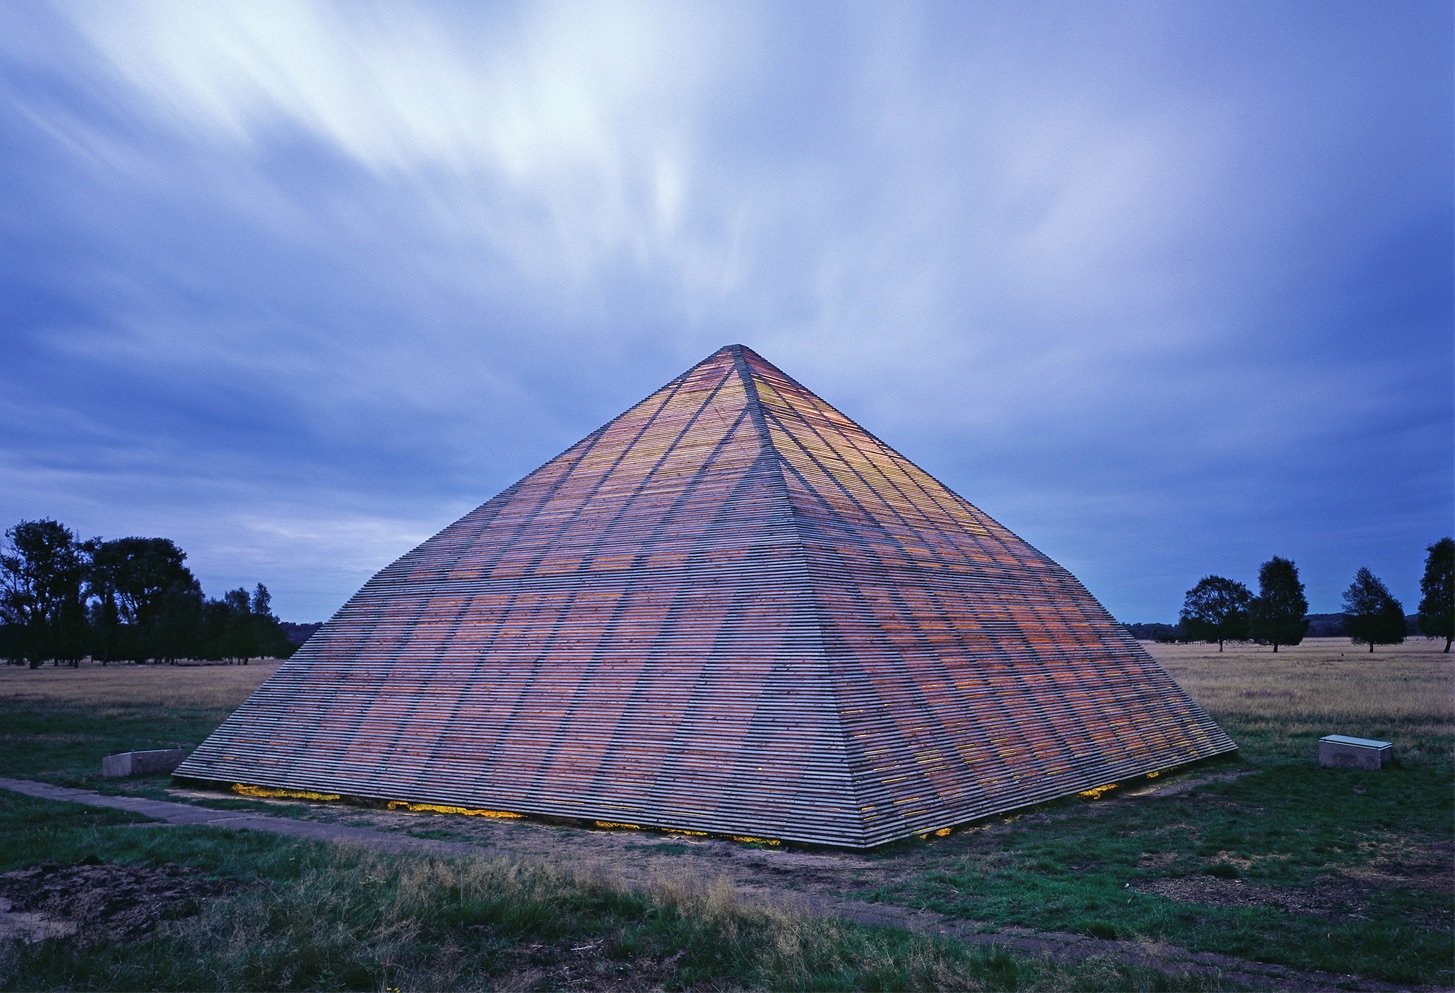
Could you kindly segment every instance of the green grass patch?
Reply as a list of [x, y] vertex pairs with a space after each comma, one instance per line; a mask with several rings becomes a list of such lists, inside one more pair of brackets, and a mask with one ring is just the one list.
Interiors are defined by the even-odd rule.
[[0, 989], [187, 989], [354, 990], [618, 985], [805, 990], [1032, 989], [1138, 990], [1218, 988], [1203, 981], [1095, 960], [1065, 967], [900, 931], [868, 928], [739, 903], [730, 886], [666, 881], [643, 893], [544, 863], [390, 855], [249, 833], [197, 828], [135, 828], [124, 815], [17, 797], [0, 817], [0, 868], [88, 859], [155, 867], [167, 862], [194, 867], [237, 884], [228, 895], [213, 899], [195, 916], [167, 922], [150, 935], [129, 941], [56, 939], [0, 947]]
[[[1081, 933], [1102, 938], [1146, 939], [1305, 969], [1360, 975], [1396, 983], [1451, 983], [1450, 893], [1448, 888], [1450, 827], [1455, 814], [1449, 767], [1439, 762], [1401, 762], [1378, 772], [1317, 769], [1304, 752], [1303, 762], [1273, 761], [1231, 781], [1212, 781], [1182, 795], [1121, 801], [1063, 802], [993, 823], [938, 847], [944, 858], [916, 860], [919, 868], [896, 883], [861, 894], [867, 898], [921, 905], [948, 915], [996, 924]], [[1238, 764], [1225, 762], [1211, 768], [1233, 771]]]
[[[101, 757], [125, 751], [175, 747], [196, 748], [231, 712], [230, 708], [181, 708], [110, 703], [103, 708], [0, 699], [0, 775], [35, 780], [114, 795], [128, 795], [176, 802], [170, 774], [115, 778], [101, 776]], [[243, 811], [307, 820], [316, 813], [310, 805], [270, 803], [220, 794], [214, 797], [194, 798], [188, 802], [213, 809]]]
[[[134, 705], [109, 705], [103, 708], [70, 706], [0, 698], [0, 774], [93, 789], [116, 784], [100, 775], [101, 756], [125, 751], [177, 747], [195, 748], [232, 712], [224, 708], [174, 708]], [[168, 777], [145, 777], [161, 783]]]

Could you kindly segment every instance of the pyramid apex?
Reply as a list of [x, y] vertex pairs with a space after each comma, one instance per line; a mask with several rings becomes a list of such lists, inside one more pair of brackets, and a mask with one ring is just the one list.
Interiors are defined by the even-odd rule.
[[736, 359], [744, 357], [750, 357], [760, 363], [769, 364], [762, 356], [749, 346], [742, 343], [730, 343], [724, 345], [710, 355], [704, 362], [712, 361], [717, 359], [730, 358]]
[[760, 362], [764, 360], [747, 346], [740, 343], [730, 343], [722, 346], [700, 361], [696, 366], [700, 367], [730, 362], [736, 365], [744, 362], [746, 358], [750, 357]]

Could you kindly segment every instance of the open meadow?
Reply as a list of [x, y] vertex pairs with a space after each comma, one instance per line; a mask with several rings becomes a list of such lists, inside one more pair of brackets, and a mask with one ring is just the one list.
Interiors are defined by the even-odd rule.
[[10, 702], [85, 709], [99, 714], [111, 709], [119, 713], [134, 707], [152, 708], [160, 706], [170, 710], [219, 710], [229, 714], [281, 665], [279, 659], [262, 659], [245, 666], [214, 663], [171, 665], [138, 665], [114, 663], [108, 666], [85, 664], [80, 670], [53, 666], [32, 670], [19, 666], [0, 667], [0, 699]]
[[[1277, 652], [1253, 645], [1146, 645], [1240, 745], [1240, 754], [1119, 786], [1096, 799], [1072, 798], [963, 826], [950, 834], [860, 852], [587, 827], [226, 796], [174, 789], [166, 776], [102, 780], [100, 755], [130, 748], [194, 746], [277, 665], [0, 669], [0, 775], [473, 845], [478, 856], [378, 851], [216, 827], [159, 827], [134, 814], [9, 795], [0, 807], [0, 898], [50, 924], [0, 949], [0, 989], [287, 989], [564, 988], [1019, 989], [1448, 988], [1452, 983], [1452, 896], [1455, 892], [1455, 659], [1422, 639], [1370, 653], [1343, 640], [1319, 639]], [[1394, 741], [1395, 762], [1380, 772], [1316, 768], [1316, 739], [1329, 732]]]
[[1191, 696], [1231, 732], [1245, 754], [1308, 754], [1308, 741], [1332, 733], [1393, 741], [1401, 761], [1433, 759], [1449, 763], [1455, 735], [1455, 655], [1444, 655], [1441, 640], [1413, 638], [1400, 646], [1381, 646], [1373, 653], [1342, 638], [1317, 638], [1274, 652], [1266, 646], [1229, 643], [1221, 654], [1215, 644], [1143, 644]]

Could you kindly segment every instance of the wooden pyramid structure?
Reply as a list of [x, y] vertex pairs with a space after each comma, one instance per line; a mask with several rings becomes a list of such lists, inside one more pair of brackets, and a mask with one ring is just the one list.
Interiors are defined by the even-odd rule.
[[725, 347], [377, 574], [176, 771], [186, 779], [856, 847], [872, 846], [1230, 751], [1237, 747], [1071, 575], [745, 346]]

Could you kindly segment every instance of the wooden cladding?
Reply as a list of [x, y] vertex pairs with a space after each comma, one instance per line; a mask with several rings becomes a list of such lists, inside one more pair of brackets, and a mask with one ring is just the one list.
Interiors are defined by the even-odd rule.
[[379, 573], [177, 770], [178, 776], [275, 788], [860, 847], [872, 846], [1232, 750], [1235, 745], [1108, 614], [1074, 577], [744, 346], [727, 346]]

